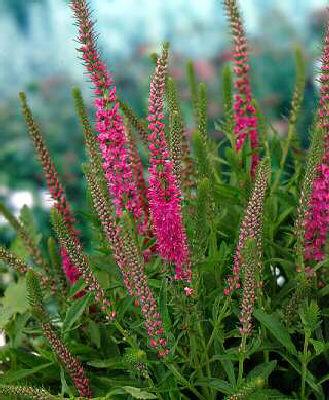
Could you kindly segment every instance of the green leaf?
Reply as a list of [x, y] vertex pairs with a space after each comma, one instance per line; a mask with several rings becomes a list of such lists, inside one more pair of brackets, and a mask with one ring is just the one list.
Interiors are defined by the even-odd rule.
[[101, 346], [101, 335], [99, 327], [94, 321], [90, 320], [88, 324], [88, 330], [90, 337], [92, 345], [93, 344], [99, 349]]
[[196, 385], [202, 386], [214, 389], [226, 395], [230, 395], [234, 392], [234, 388], [229, 383], [225, 381], [220, 379], [211, 378], [209, 379], [204, 379], [196, 381]]
[[71, 297], [75, 296], [78, 293], [86, 287], [86, 285], [85, 281], [81, 278], [71, 286], [68, 296]]
[[123, 389], [128, 393], [134, 398], [139, 399], [157, 399], [157, 395], [156, 397], [154, 394], [144, 391], [143, 391], [139, 388], [137, 388], [129, 386], [125, 386], [121, 389]]
[[316, 355], [320, 355], [321, 353], [325, 351], [328, 346], [323, 342], [315, 340], [311, 338], [309, 340], [310, 342], [313, 346], [316, 353]]
[[248, 373], [248, 379], [252, 380], [257, 378], [261, 378], [265, 380], [267, 380], [270, 375], [274, 370], [276, 368], [277, 362], [276, 360], [271, 360], [273, 361], [262, 363], [258, 365]]
[[279, 342], [291, 353], [295, 355], [297, 354], [296, 348], [292, 342], [289, 334], [279, 320], [276, 314], [267, 314], [259, 309], [254, 310], [254, 315], [259, 322], [268, 329]]
[[210, 361], [219, 360], [228, 377], [229, 383], [233, 386], [231, 387], [235, 387], [236, 383], [236, 381], [233, 363], [229, 357], [230, 356], [223, 354], [225, 355], [216, 355], [210, 359], [212, 360]]
[[95, 368], [99, 368], [118, 369], [125, 369], [125, 366], [121, 358], [110, 358], [112, 359], [102, 360], [94, 360], [86, 363], [89, 365]]
[[64, 333], [65, 332], [69, 331], [73, 325], [81, 316], [87, 307], [88, 307], [91, 302], [93, 298], [93, 294], [91, 293], [87, 293], [89, 294], [86, 294], [81, 298], [74, 300], [72, 304], [68, 309], [64, 320], [62, 329]]
[[2, 307], [0, 314], [0, 328], [4, 328], [5, 326], [16, 313], [24, 314], [28, 310], [27, 293], [26, 284], [26, 280], [22, 278], [17, 283], [13, 283], [8, 286], [4, 294], [4, 297], [0, 299], [0, 303]]
[[27, 378], [27, 377], [36, 373], [54, 364], [52, 363], [47, 363], [45, 364], [39, 365], [33, 368], [24, 369], [20, 369], [15, 371], [10, 371], [6, 372], [6, 374], [1, 376], [1, 383], [10, 383], [18, 381]]
[[[291, 356], [289, 354], [279, 351], [275, 351], [279, 354], [301, 375], [302, 373], [302, 368], [299, 362]], [[307, 369], [306, 377], [306, 381], [313, 390], [318, 393], [321, 394], [323, 393], [322, 389], [320, 385], [316, 383], [316, 380], [313, 374], [308, 370]]]

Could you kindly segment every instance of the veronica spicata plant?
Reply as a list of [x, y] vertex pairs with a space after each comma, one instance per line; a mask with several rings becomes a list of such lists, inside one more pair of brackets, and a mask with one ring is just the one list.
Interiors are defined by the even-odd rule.
[[[216, 144], [209, 134], [207, 86], [199, 81], [192, 61], [187, 64], [187, 81], [190, 88], [190, 105], [193, 111], [193, 133], [189, 136], [177, 85], [171, 74], [170, 46], [164, 42], [161, 52], [154, 57], [154, 71], [151, 75], [147, 114], [140, 118], [123, 98], [97, 45], [95, 23], [87, 0], [71, 0], [70, 4], [77, 31], [78, 51], [93, 89], [93, 107], [91, 116], [78, 87], [72, 90], [73, 102], [85, 141], [87, 160], [81, 167], [86, 180], [88, 212], [80, 215], [89, 233], [77, 231], [77, 221], [47, 145], [47, 139], [32, 112], [25, 92], [19, 95], [24, 119], [54, 204], [50, 214], [51, 237], [42, 236], [37, 230], [32, 211], [25, 206], [17, 218], [4, 203], [0, 205], [0, 212], [17, 235], [12, 245], [0, 247], [0, 258], [10, 278], [1, 300], [0, 328], [6, 335], [6, 344], [1, 350], [0, 399], [176, 399], [208, 400], [307, 399], [324, 400], [329, 398], [328, 308], [329, 286], [327, 247], [329, 204], [329, 23], [325, 30], [319, 78], [319, 102], [310, 131], [310, 148], [304, 151], [299, 143], [298, 119], [302, 105], [306, 78], [305, 58], [301, 49], [296, 49], [296, 77], [286, 138], [280, 137], [266, 119], [253, 95], [249, 61], [251, 54], [237, 0], [224, 0], [223, 5], [233, 37], [232, 61], [222, 69], [223, 114], [215, 124], [221, 138]], [[142, 159], [140, 149], [149, 156], [146, 164]]]

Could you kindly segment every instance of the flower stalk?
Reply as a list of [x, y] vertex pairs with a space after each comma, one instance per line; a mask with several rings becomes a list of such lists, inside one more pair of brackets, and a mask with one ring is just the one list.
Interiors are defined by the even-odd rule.
[[170, 156], [169, 148], [166, 139], [164, 130], [165, 126], [164, 122], [163, 105], [165, 86], [168, 64], [168, 45], [164, 45], [162, 53], [158, 59], [154, 75], [153, 75], [150, 86], [148, 125], [150, 133], [148, 137], [150, 154], [149, 183], [148, 196], [151, 216], [152, 216], [159, 255], [165, 260], [175, 264], [175, 279], [190, 282], [192, 278], [192, 274], [190, 257], [184, 225], [183, 224], [181, 206], [181, 193], [174, 172], [174, 166]]
[[258, 149], [259, 145], [257, 125], [257, 113], [252, 101], [252, 95], [249, 74], [249, 50], [246, 36], [242, 20], [238, 6], [237, 0], [224, 0], [223, 3], [229, 19], [233, 36], [234, 48], [233, 58], [234, 58], [235, 87], [234, 102], [234, 116], [235, 124], [234, 129], [236, 140], [236, 149], [238, 152], [242, 149], [247, 138], [249, 139], [252, 153], [251, 160], [251, 174], [254, 178], [259, 160]]
[[123, 277], [124, 283], [130, 295], [135, 297], [137, 300], [144, 318], [144, 322], [150, 341], [151, 347], [157, 349], [159, 356], [164, 356], [168, 354], [167, 342], [164, 336], [163, 324], [158, 309], [157, 303], [155, 298], [149, 287], [144, 270], [144, 262], [134, 238], [131, 235], [128, 230], [118, 225], [113, 216], [111, 205], [107, 202], [101, 189], [90, 168], [86, 170], [86, 175], [90, 188], [94, 206], [99, 216], [103, 229]]
[[123, 211], [128, 211], [137, 219], [140, 233], [144, 233], [146, 229], [146, 224], [147, 220], [142, 205], [142, 200], [135, 181], [131, 161], [129, 157], [129, 148], [122, 117], [119, 112], [119, 108], [120, 104], [117, 98], [117, 90], [112, 78], [100, 56], [96, 43], [96, 39], [94, 29], [94, 24], [91, 18], [91, 13], [86, 0], [71, 0], [71, 6], [79, 31], [78, 36], [78, 40], [81, 45], [79, 49], [81, 53], [89, 77], [94, 87], [96, 114], [96, 130], [98, 134], [97, 138], [103, 159], [103, 168], [107, 181], [109, 192], [112, 198], [118, 216], [122, 216]]
[[254, 239], [258, 250], [261, 253], [262, 242], [261, 237], [263, 208], [270, 174], [271, 171], [269, 161], [265, 159], [259, 164], [256, 175], [254, 186], [243, 217], [240, 227], [240, 233], [233, 263], [233, 275], [227, 278], [228, 287], [224, 291], [225, 295], [230, 295], [235, 290], [241, 288], [240, 277], [241, 267], [243, 263], [243, 258], [242, 253], [248, 239]]
[[[49, 191], [55, 203], [55, 207], [62, 215], [70, 231], [70, 233], [76, 243], [79, 243], [78, 233], [74, 227], [75, 220], [66, 197], [62, 184], [60, 182], [58, 174], [47, 147], [44, 141], [42, 134], [38, 125], [34, 119], [30, 107], [29, 107], [25, 93], [21, 92], [19, 95], [21, 103], [23, 115], [31, 138], [43, 168]], [[64, 248], [61, 249], [62, 265], [63, 269], [70, 283], [76, 282], [80, 276], [78, 269], [74, 265], [69, 258]]]
[[108, 299], [104, 290], [95, 276], [91, 268], [88, 257], [84, 254], [83, 249], [81, 244], [77, 244], [72, 238], [64, 220], [61, 214], [54, 208], [51, 211], [51, 216], [53, 227], [62, 248], [64, 248], [70, 258], [78, 270], [86, 285], [86, 290], [94, 294], [96, 302], [100, 304], [101, 309], [105, 314], [107, 318], [111, 320], [115, 318], [116, 314], [111, 303]]
[[52, 349], [69, 374], [80, 395], [87, 398], [93, 398], [89, 382], [86, 376], [84, 369], [79, 359], [73, 356], [64, 344], [59, 338], [50, 321], [50, 318], [43, 304], [43, 294], [36, 274], [31, 270], [27, 275], [27, 282], [28, 300], [33, 313], [40, 321], [43, 332]]
[[317, 167], [317, 175], [314, 180], [312, 186], [312, 192], [309, 201], [309, 205], [305, 221], [305, 258], [308, 260], [323, 260], [325, 256], [324, 248], [327, 240], [329, 221], [329, 199], [328, 195], [329, 191], [329, 103], [329, 24], [325, 36], [324, 47], [321, 62], [321, 72], [319, 80], [320, 84], [320, 97], [318, 113], [318, 127], [321, 131], [323, 136], [323, 142], [324, 148], [321, 162]]

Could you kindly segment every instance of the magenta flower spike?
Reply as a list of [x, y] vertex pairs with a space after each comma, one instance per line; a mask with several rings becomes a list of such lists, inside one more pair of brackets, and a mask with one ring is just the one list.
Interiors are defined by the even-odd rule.
[[182, 219], [181, 204], [181, 193], [174, 174], [173, 167], [173, 163], [170, 158], [168, 146], [165, 136], [164, 126], [163, 102], [168, 59], [168, 47], [164, 46], [162, 56], [158, 59], [155, 72], [150, 83], [149, 109], [148, 119], [150, 132], [148, 136], [150, 155], [149, 180], [148, 196], [150, 211], [153, 221], [155, 234], [157, 242], [157, 249], [161, 257], [165, 260], [175, 264], [175, 279], [180, 280], [191, 281], [192, 275], [190, 257], [185, 230]]
[[119, 104], [116, 92], [116, 87], [108, 70], [101, 58], [98, 50], [96, 44], [95, 34], [89, 8], [86, 0], [72, 0], [71, 5], [79, 30], [78, 39], [81, 44], [79, 50], [82, 54], [82, 58], [84, 62], [89, 77], [94, 87], [96, 114], [96, 130], [98, 134], [97, 138], [100, 148], [103, 160], [103, 168], [107, 181], [110, 194], [114, 203], [117, 215], [121, 216], [124, 210], [129, 211], [137, 219], [140, 233], [144, 233], [147, 227], [147, 219], [143, 210], [143, 206], [142, 199], [136, 184], [129, 155], [129, 146], [122, 117], [119, 112]]
[[252, 102], [252, 94], [249, 76], [249, 50], [244, 28], [236, 0], [224, 0], [224, 4], [226, 8], [230, 22], [233, 36], [234, 48], [233, 52], [235, 80], [234, 109], [234, 117], [235, 123], [234, 130], [236, 137], [236, 150], [239, 151], [242, 149], [246, 139], [249, 135], [250, 145], [252, 150], [251, 169], [251, 174], [254, 178], [259, 159], [258, 148], [259, 144], [258, 135], [256, 110]]
[[[49, 192], [54, 201], [54, 205], [65, 221], [72, 237], [78, 245], [79, 241], [78, 233], [74, 227], [75, 219], [65, 195], [63, 187], [59, 179], [58, 173], [49, 153], [48, 149], [44, 141], [42, 134], [38, 125], [35, 121], [26, 99], [26, 95], [24, 93], [20, 93], [20, 98], [22, 105], [22, 110], [30, 135], [43, 168]], [[61, 248], [61, 255], [62, 267], [67, 278], [71, 284], [75, 283], [79, 278], [80, 274], [78, 270], [71, 261], [65, 248]]]
[[329, 27], [327, 27], [322, 58], [321, 72], [319, 80], [320, 84], [320, 97], [318, 114], [319, 128], [323, 130], [324, 144], [324, 153], [322, 161], [318, 168], [318, 176], [314, 181], [308, 210], [305, 222], [305, 259], [319, 261], [324, 259], [325, 255], [324, 248], [327, 239], [329, 223], [329, 110]]

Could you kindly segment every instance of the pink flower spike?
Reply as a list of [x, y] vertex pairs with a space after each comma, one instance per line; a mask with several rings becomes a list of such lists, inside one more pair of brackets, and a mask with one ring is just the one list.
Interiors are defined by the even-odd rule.
[[150, 133], [148, 137], [150, 153], [149, 181], [148, 196], [151, 217], [153, 221], [158, 253], [165, 260], [175, 264], [176, 268], [175, 273], [175, 279], [190, 282], [192, 277], [190, 254], [187, 243], [187, 239], [182, 219], [181, 204], [181, 194], [173, 169], [173, 164], [170, 158], [164, 130], [163, 100], [165, 87], [165, 81], [167, 72], [168, 54], [168, 47], [164, 46], [162, 56], [158, 59], [155, 72], [150, 83], [149, 110], [148, 120]]
[[62, 267], [65, 274], [70, 283], [70, 284], [74, 284], [80, 278], [81, 274], [71, 261], [69, 257], [65, 248], [61, 248], [60, 251], [62, 263]]
[[81, 44], [80, 49], [89, 77], [94, 87], [96, 114], [96, 131], [99, 133], [97, 138], [103, 159], [103, 168], [107, 181], [109, 192], [113, 200], [118, 217], [122, 215], [123, 210], [129, 211], [136, 219], [140, 231], [143, 231], [147, 221], [132, 168], [132, 164], [129, 155], [129, 146], [122, 117], [119, 112], [119, 104], [116, 93], [116, 87], [108, 70], [101, 58], [96, 45], [95, 34], [91, 17], [91, 13], [86, 0], [72, 0], [71, 5], [79, 30], [78, 40]]
[[320, 98], [318, 114], [319, 126], [323, 130], [324, 144], [324, 153], [322, 161], [318, 167], [318, 176], [314, 181], [308, 211], [305, 222], [305, 258], [309, 260], [320, 261], [324, 259], [325, 255], [324, 249], [327, 239], [329, 223], [329, 116], [328, 112], [329, 106], [329, 25], [326, 33], [322, 58], [321, 72], [319, 80], [320, 84]]
[[258, 152], [259, 141], [258, 138], [256, 109], [252, 104], [252, 95], [249, 74], [249, 50], [244, 28], [236, 0], [224, 0], [224, 4], [230, 21], [234, 45], [234, 51], [233, 55], [234, 61], [234, 72], [236, 77], [235, 86], [236, 93], [234, 97], [234, 117], [235, 123], [234, 130], [236, 137], [236, 149], [238, 152], [242, 149], [246, 139], [249, 138], [252, 152], [251, 161], [251, 176], [255, 177], [256, 170], [260, 159]]

